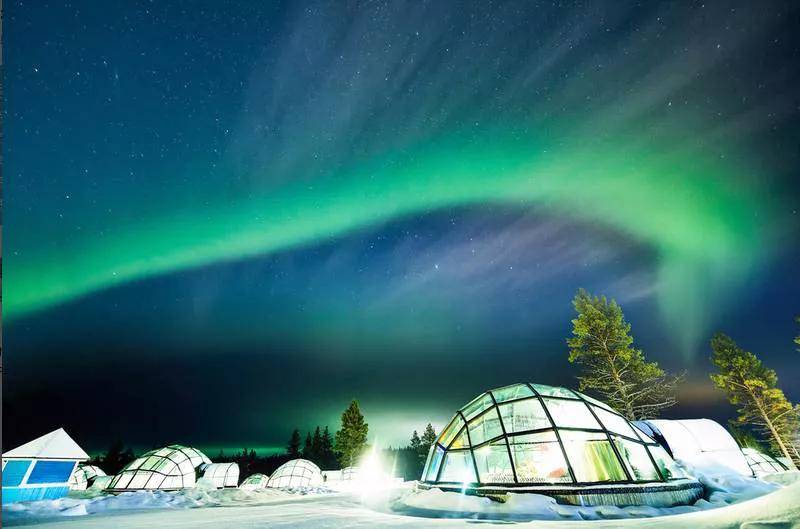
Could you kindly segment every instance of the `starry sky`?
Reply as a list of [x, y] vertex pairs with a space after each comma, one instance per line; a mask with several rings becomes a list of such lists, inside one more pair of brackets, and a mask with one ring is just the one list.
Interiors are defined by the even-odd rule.
[[4, 128], [3, 383], [4, 447], [63, 425], [91, 452], [118, 438], [139, 448], [177, 441], [206, 448], [281, 447], [293, 428], [335, 423], [351, 397], [360, 399], [376, 443], [397, 445], [430, 421], [441, 427], [456, 409], [485, 389], [524, 380], [573, 387], [575, 372], [566, 361], [573, 295], [580, 286], [618, 299], [627, 313], [638, 346], [668, 369], [688, 371], [674, 416], [728, 418], [733, 411], [708, 382], [708, 339], [723, 329], [777, 370], [789, 397], [800, 401], [800, 365], [792, 339], [799, 331], [793, 319], [800, 311], [800, 148], [800, 9], [792, 2], [370, 2], [127, 2], [111, 7], [81, 3], [9, 2], [4, 7]]

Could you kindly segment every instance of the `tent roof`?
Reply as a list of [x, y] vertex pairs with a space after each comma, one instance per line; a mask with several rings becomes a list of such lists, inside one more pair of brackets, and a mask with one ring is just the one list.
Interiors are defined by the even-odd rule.
[[69, 436], [63, 428], [60, 428], [51, 432], [29, 442], [2, 454], [2, 458], [26, 458], [59, 459], [67, 459], [84, 460], [89, 459], [89, 455]]

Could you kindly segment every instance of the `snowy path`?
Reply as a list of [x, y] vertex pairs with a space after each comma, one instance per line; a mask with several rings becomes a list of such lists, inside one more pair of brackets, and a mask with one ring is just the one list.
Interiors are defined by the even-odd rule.
[[[800, 529], [800, 482], [752, 500], [721, 508], [662, 517], [618, 520], [586, 521], [552, 521], [512, 522], [504, 521], [422, 518], [377, 512], [362, 505], [357, 498], [349, 494], [336, 494], [281, 498], [267, 504], [249, 506], [117, 512], [77, 517], [61, 517], [48, 520], [14, 520], [12, 524], [53, 529], [101, 528], [126, 529], [132, 528], [199, 529], [247, 529], [285, 527], [309, 529], [374, 528], [412, 527], [417, 528], [462, 528], [473, 527], [477, 524], [503, 525], [512, 524], [524, 527], [570, 529], [590, 527], [596, 529], [616, 527], [658, 529], [674, 528], [733, 529]], [[3, 525], [8, 527], [11, 520], [5, 519]]]

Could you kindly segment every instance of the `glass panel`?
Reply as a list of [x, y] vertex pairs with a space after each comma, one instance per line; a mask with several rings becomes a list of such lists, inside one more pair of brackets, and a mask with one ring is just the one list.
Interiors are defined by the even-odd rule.
[[126, 470], [133, 470], [137, 469], [145, 462], [147, 458], [143, 457], [135, 460], [125, 467]]
[[510, 433], [552, 427], [539, 400], [535, 398], [503, 404], [498, 406], [506, 432]]
[[661, 478], [653, 463], [650, 458], [644, 445], [614, 436], [614, 442], [632, 478], [638, 481], [645, 481], [660, 480]]
[[453, 439], [464, 425], [464, 423], [460, 416], [457, 414], [454, 418], [441, 434], [438, 441], [442, 446], [448, 447]]
[[576, 394], [569, 390], [565, 388], [536, 384], [532, 384], [533, 388], [541, 395], [546, 396], [553, 396], [574, 399], [578, 398]]
[[438, 473], [440, 463], [441, 463], [444, 452], [445, 451], [436, 445], [432, 450], [430, 459], [427, 467], [427, 471], [425, 476], [425, 480], [430, 481], [435, 481]]
[[627, 477], [610, 443], [604, 434], [596, 434], [584, 432], [561, 431], [560, 435], [571, 466], [578, 482], [626, 481]]
[[518, 481], [522, 483], [558, 483], [571, 482], [571, 478], [561, 449], [553, 432], [543, 432], [535, 434], [531, 434], [509, 437], [509, 441]]
[[677, 465], [674, 461], [661, 446], [648, 446], [647, 448], [649, 449], [664, 479], [676, 479], [686, 477], [686, 475]]
[[483, 394], [475, 399], [462, 409], [462, 412], [467, 421], [468, 421], [490, 407], [494, 404], [490, 395], [488, 394]]
[[534, 394], [526, 384], [517, 384], [515, 385], [509, 386], [495, 390], [491, 392], [495, 399], [498, 403], [510, 400], [532, 396], [534, 396]]
[[464, 428], [459, 435], [458, 435], [449, 448], [454, 449], [469, 448], [470, 446], [466, 428]]
[[442, 473], [439, 481], [444, 482], [453, 482], [468, 483], [477, 481], [475, 475], [472, 459], [469, 451], [464, 451], [452, 452], [447, 453], [444, 459]]
[[556, 425], [562, 427], [600, 429], [600, 425], [594, 417], [585, 403], [581, 401], [571, 401], [551, 399], [545, 398], [544, 401]]
[[34, 463], [33, 468], [29, 475], [26, 483], [30, 484], [53, 483], [66, 483], [69, 479], [76, 465], [76, 461], [49, 461], [39, 460]]
[[474, 450], [474, 455], [479, 477], [481, 483], [514, 483], [514, 478], [505, 441], [502, 440]]
[[499, 436], [503, 433], [500, 421], [496, 408], [495, 408], [469, 422], [469, 434], [472, 446], [475, 446]]
[[619, 413], [609, 405], [601, 401], [587, 395], [579, 392], [574, 392], [578, 395], [589, 402], [603, 408], [613, 412]]
[[593, 409], [604, 426], [608, 430], [637, 440], [636, 434], [627, 420], [620, 416], [609, 412], [601, 408], [594, 406]]
[[3, 467], [2, 474], [2, 485], [3, 487], [19, 485], [22, 481], [32, 461], [33, 460], [11, 460]]
[[635, 424], [632, 424], [634, 430], [637, 434], [644, 442], [654, 444], [656, 443], [656, 441]]

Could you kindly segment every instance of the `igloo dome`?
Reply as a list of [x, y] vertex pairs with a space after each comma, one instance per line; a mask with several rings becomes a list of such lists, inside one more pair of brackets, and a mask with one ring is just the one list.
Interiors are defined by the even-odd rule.
[[159, 449], [153, 450], [136, 459], [124, 467], [111, 481], [106, 490], [114, 492], [137, 490], [175, 490], [195, 487], [197, 469], [204, 464], [212, 463], [202, 452], [196, 449], [179, 445], [171, 445]]
[[310, 461], [303, 459], [295, 459], [289, 461], [278, 467], [268, 480], [267, 487], [272, 488], [288, 488], [316, 486], [322, 484], [323, 480], [321, 471], [317, 465]]
[[584, 394], [564, 388], [522, 383], [485, 392], [459, 410], [431, 448], [421, 479], [421, 486], [483, 494], [510, 492], [531, 492], [550, 495], [560, 502], [583, 505], [613, 504], [667, 506], [692, 503], [702, 496], [703, 488], [699, 482], [685, 474], [659, 444], [609, 406]]

